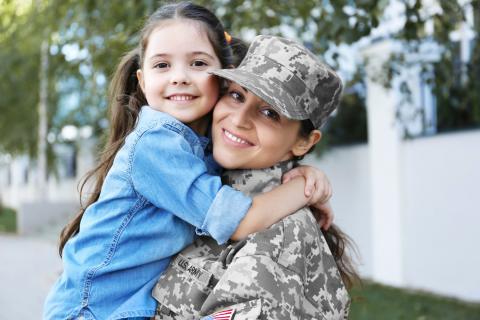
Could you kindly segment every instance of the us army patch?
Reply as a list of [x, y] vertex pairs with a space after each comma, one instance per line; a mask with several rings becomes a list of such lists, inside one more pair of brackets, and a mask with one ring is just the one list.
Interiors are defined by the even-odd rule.
[[211, 273], [205, 270], [200, 267], [195, 265], [188, 259], [181, 254], [178, 254], [173, 262], [173, 266], [180, 271], [186, 272], [190, 277], [200, 282], [205, 285], [208, 285], [212, 275]]

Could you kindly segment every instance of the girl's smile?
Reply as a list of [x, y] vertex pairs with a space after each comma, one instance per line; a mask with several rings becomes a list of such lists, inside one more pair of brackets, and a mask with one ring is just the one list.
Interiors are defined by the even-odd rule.
[[197, 96], [188, 95], [184, 94], [172, 94], [174, 95], [170, 95], [166, 98], [172, 101], [184, 101], [188, 102], [192, 101], [192, 100], [197, 98]]

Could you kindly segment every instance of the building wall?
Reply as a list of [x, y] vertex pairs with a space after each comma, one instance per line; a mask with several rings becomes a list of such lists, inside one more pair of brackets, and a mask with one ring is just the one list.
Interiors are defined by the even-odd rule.
[[443, 294], [459, 296], [474, 300], [480, 301], [480, 248], [480, 209], [478, 203], [480, 195], [478, 184], [480, 180], [480, 131], [439, 135], [429, 138], [408, 141], [403, 144], [403, 196], [405, 213], [403, 217], [404, 229], [404, 277], [406, 285], [423, 288]]

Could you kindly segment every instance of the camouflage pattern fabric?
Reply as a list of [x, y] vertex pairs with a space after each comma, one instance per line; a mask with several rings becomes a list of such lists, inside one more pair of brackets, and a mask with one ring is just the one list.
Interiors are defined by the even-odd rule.
[[[159, 303], [155, 319], [199, 319], [222, 310], [234, 309], [233, 319], [347, 319], [349, 307], [349, 297], [329, 248], [314, 218], [309, 209], [304, 208], [275, 224], [267, 230], [251, 235], [245, 240], [220, 246], [211, 238], [201, 237], [175, 257], [154, 288], [152, 294]], [[280, 184], [282, 174], [293, 167], [293, 161], [286, 161], [271, 168], [260, 170], [236, 170], [225, 172], [225, 182], [251, 196], [267, 191]]]
[[235, 82], [244, 87], [265, 101], [279, 112], [288, 118], [298, 120], [310, 119], [316, 128], [320, 128], [338, 105], [343, 86], [340, 78], [333, 70], [323, 63], [311, 52], [301, 45], [291, 40], [279, 37], [260, 35], [252, 42], [244, 59], [237, 69], [224, 69], [213, 71], [211, 73]]

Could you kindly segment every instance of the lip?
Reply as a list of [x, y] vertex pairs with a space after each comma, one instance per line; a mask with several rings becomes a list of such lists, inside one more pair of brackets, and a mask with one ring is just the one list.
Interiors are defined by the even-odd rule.
[[221, 129], [223, 139], [227, 144], [232, 145], [236, 147], [251, 147], [255, 145], [244, 137], [224, 128]]
[[166, 98], [167, 99], [171, 101], [178, 102], [188, 102], [193, 100], [197, 98], [198, 96], [193, 95], [186, 93], [174, 93], [176, 94], [167, 95]]

